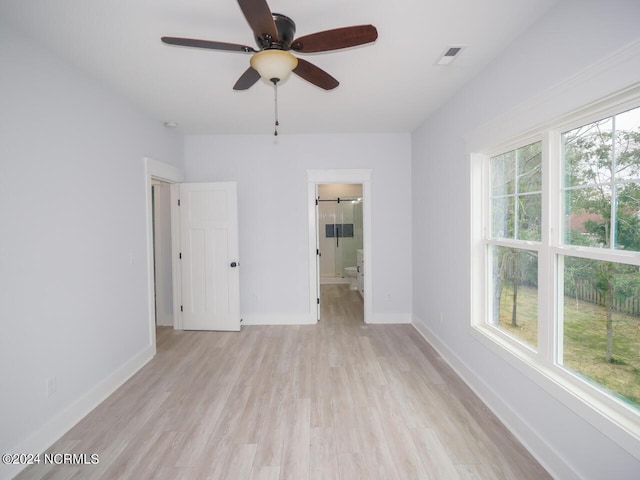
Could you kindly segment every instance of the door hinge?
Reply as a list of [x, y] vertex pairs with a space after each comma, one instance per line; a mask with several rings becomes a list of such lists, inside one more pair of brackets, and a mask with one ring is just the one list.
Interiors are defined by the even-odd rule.
[[315, 205], [318, 206], [319, 202], [317, 197], [315, 200]]
[[320, 252], [319, 249], [316, 249], [316, 252], [317, 256], [320, 256]]
[[179, 259], [182, 259], [182, 254], [183, 253], [179, 252]]
[[178, 206], [181, 206], [181, 202], [179, 198], [178, 201]]
[[321, 299], [317, 298], [317, 304], [320, 305], [320, 300]]
[[181, 304], [180, 308], [180, 311], [183, 312], [183, 306]]

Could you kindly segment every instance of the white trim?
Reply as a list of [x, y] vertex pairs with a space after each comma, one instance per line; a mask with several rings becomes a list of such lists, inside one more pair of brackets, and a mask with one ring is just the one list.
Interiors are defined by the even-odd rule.
[[363, 255], [365, 268], [364, 279], [364, 323], [371, 323], [373, 312], [372, 306], [373, 288], [373, 275], [372, 246], [373, 242], [372, 229], [372, 207], [373, 199], [371, 185], [372, 169], [329, 169], [327, 170], [307, 170], [308, 187], [309, 223], [309, 272], [310, 312], [317, 312], [317, 300], [318, 272], [316, 266], [316, 252], [317, 224], [315, 215], [315, 195], [317, 185], [337, 183], [344, 184], [362, 184], [363, 212]]
[[[486, 248], [483, 239], [483, 227], [488, 224], [488, 202], [489, 194], [485, 177], [487, 173], [489, 157], [483, 154], [471, 153], [470, 158], [470, 191], [470, 231], [471, 235], [470, 242], [470, 266], [469, 286], [470, 296], [470, 317], [472, 325], [481, 324], [487, 316], [486, 298], [488, 285], [485, 273], [486, 255]], [[483, 201], [477, 201], [479, 197]]]
[[[128, 380], [153, 358], [155, 354], [155, 345], [149, 346], [129, 360], [88, 392], [70, 405], [42, 426], [28, 438], [12, 449], [12, 453], [43, 453], [52, 445]], [[27, 465], [0, 465], [0, 478], [12, 478], [20, 472]]]
[[[184, 173], [177, 167], [146, 157], [144, 158], [145, 182], [146, 228], [147, 240], [147, 287], [149, 322], [149, 331], [150, 345], [155, 355], [156, 350], [155, 306], [154, 287], [153, 235], [153, 216], [152, 193], [151, 188], [153, 180], [161, 180], [168, 183], [182, 182], [184, 178]], [[173, 232], [174, 217], [172, 206], [172, 234]], [[175, 292], [176, 282], [175, 274], [173, 277], [174, 292]], [[174, 294], [174, 313], [176, 308], [175, 293]], [[172, 263], [172, 272], [175, 273], [174, 261]], [[176, 322], [176, 317], [174, 314], [174, 322]]]
[[[640, 459], [640, 417], [637, 411], [557, 364], [557, 351], [563, 347], [556, 343], [562, 340], [562, 331], [554, 320], [562, 321], [558, 297], [558, 255], [571, 255], [640, 265], [640, 255], [636, 252], [617, 251], [562, 245], [561, 238], [559, 212], [549, 206], [560, 203], [560, 171], [550, 171], [555, 164], [560, 169], [559, 153], [556, 149], [560, 129], [571, 128], [604, 118], [629, 107], [638, 106], [640, 95], [640, 85], [638, 83], [568, 113], [564, 111], [560, 116], [547, 118], [533, 130], [512, 136], [510, 140], [504, 141], [513, 131], [513, 123], [523, 125], [524, 120], [515, 120], [524, 114], [519, 108], [489, 126], [474, 132], [467, 137], [468, 144], [487, 146], [487, 142], [494, 141], [507, 145], [522, 144], [535, 133], [543, 135], [543, 173], [547, 177], [543, 183], [544, 195], [543, 216], [554, 215], [545, 221], [543, 237], [537, 250], [544, 253], [538, 259], [544, 265], [539, 269], [541, 289], [540, 288], [538, 353], [531, 352], [485, 323], [487, 316], [488, 288], [487, 284], [490, 280], [486, 272], [486, 244], [514, 243], [507, 240], [486, 240], [485, 230], [490, 224], [485, 208], [489, 188], [486, 180], [488, 155], [476, 153], [469, 154], [471, 180], [470, 187], [471, 199], [471, 275], [470, 330], [474, 337], [512, 366], [636, 458]], [[554, 103], [555, 95], [565, 95], [567, 87], [579, 80], [579, 76], [555, 90], [545, 93], [544, 98], [535, 101]], [[636, 42], [630, 51], [640, 54], [640, 42]], [[629, 60], [626, 54], [616, 58]], [[558, 111], [550, 107], [548, 111]]]
[[242, 320], [241, 326], [273, 325], [304, 325], [317, 324], [317, 319], [315, 309], [312, 313], [308, 314], [241, 314]]
[[178, 203], [179, 195], [179, 183], [170, 184], [171, 212], [171, 226], [172, 260], [173, 300], [174, 330], [183, 330], [182, 313], [180, 307], [182, 299], [182, 281], [181, 276], [182, 272], [180, 266], [179, 260], [180, 240], [180, 219]]
[[338, 183], [351, 184], [364, 184], [364, 182], [370, 182], [372, 174], [372, 169], [325, 169], [320, 170], [310, 169], [306, 171], [307, 173], [308, 179], [311, 183], [322, 184]]
[[545, 439], [538, 434], [533, 426], [522, 420], [521, 416], [507, 403], [503, 401], [501, 395], [492, 389], [476, 374], [474, 369], [467, 365], [451, 350], [420, 320], [414, 316], [412, 325], [420, 334], [436, 351], [465, 383], [531, 454], [554, 478], [569, 480], [577, 480], [581, 478], [563, 458], [559, 456], [557, 451], [549, 446]]
[[572, 256], [597, 260], [607, 262], [615, 262], [633, 265], [640, 266], [640, 256], [637, 252], [600, 248], [565, 245], [559, 245], [549, 247], [553, 254], [567, 256]]
[[145, 172], [148, 177], [152, 177], [158, 180], [164, 181], [168, 183], [178, 183], [184, 181], [184, 174], [181, 169], [172, 165], [146, 157], [144, 158], [145, 166]]
[[610, 407], [605, 394], [587, 382], [582, 380], [582, 388], [577, 386], [578, 377], [574, 376], [558, 367], [551, 367], [541, 362], [533, 355], [527, 355], [524, 350], [516, 348], [510, 348], [496, 332], [489, 328], [483, 327], [473, 327], [472, 332], [473, 336], [484, 345], [497, 354], [506, 362], [518, 370], [527, 378], [534, 382], [594, 427], [606, 435], [636, 458], [640, 459], [640, 428], [630, 420], [630, 417]]
[[565, 80], [530, 98], [509, 111], [467, 133], [464, 138], [467, 145], [467, 152], [475, 152], [482, 151], [500, 144], [505, 138], [517, 139], [522, 136], [530, 136], [530, 132], [546, 129], [551, 118], [556, 125], [562, 123], [560, 119], [568, 112], [572, 112], [573, 117], [585, 104], [591, 104], [582, 114], [588, 115], [588, 110], [604, 102], [611, 103], [611, 97], [603, 98], [602, 92], [615, 92], [612, 97], [618, 96], [625, 92], [629, 95], [638, 95], [632, 91], [638, 88], [638, 84], [629, 86], [627, 78], [638, 78], [637, 72], [640, 71], [640, 40], [636, 40]]
[[320, 309], [317, 302], [320, 295], [319, 280], [318, 281], [319, 264], [317, 250], [319, 248], [317, 226], [317, 207], [315, 204], [317, 192], [317, 184], [313, 183], [308, 179], [308, 194], [307, 198], [308, 210], [309, 246], [308, 245], [309, 257], [309, 266], [308, 264], [310, 278], [309, 283], [309, 312], [314, 315], [316, 324], [320, 316]]

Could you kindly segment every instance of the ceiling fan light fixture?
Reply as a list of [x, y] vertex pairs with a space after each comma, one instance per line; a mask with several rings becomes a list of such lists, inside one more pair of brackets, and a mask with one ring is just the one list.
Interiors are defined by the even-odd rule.
[[294, 55], [287, 51], [272, 49], [268, 49], [256, 53], [251, 57], [250, 62], [251, 67], [259, 73], [262, 78], [274, 83], [284, 81], [289, 75], [298, 65], [298, 60]]

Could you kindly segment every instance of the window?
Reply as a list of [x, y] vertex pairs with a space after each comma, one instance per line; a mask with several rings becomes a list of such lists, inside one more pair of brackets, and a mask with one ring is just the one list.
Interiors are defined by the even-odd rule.
[[629, 111], [562, 133], [562, 156], [564, 171], [564, 209], [565, 213], [564, 240], [566, 244], [625, 250], [640, 251], [640, 107]]
[[640, 269], [637, 264], [627, 263], [634, 258], [620, 255], [621, 251], [640, 252], [640, 107], [564, 132], [561, 137], [564, 178], [562, 193], [564, 217], [563, 228], [563, 244], [570, 246], [586, 247], [578, 257], [570, 250], [559, 258], [561, 284], [564, 288], [563, 308], [559, 312], [563, 341], [559, 347], [558, 362], [633, 406], [640, 409]]
[[539, 243], [541, 238], [541, 141], [490, 158], [491, 183], [490, 188], [491, 230], [489, 256], [491, 276], [491, 324], [521, 340], [533, 347], [537, 347], [538, 263], [537, 251], [525, 246], [528, 241]]
[[621, 425], [636, 441], [640, 439], [640, 95], [634, 97], [588, 110], [589, 117], [564, 117], [562, 125], [549, 124], [505, 148], [499, 148], [493, 153], [472, 155], [472, 326], [487, 343], [545, 387], [574, 402], [578, 411], [586, 400], [595, 413]]

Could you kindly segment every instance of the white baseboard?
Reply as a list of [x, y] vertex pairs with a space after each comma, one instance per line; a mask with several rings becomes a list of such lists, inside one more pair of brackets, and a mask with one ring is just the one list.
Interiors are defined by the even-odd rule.
[[[70, 405], [22, 442], [11, 449], [11, 452], [19, 453], [42, 453], [52, 445], [138, 371], [155, 356], [155, 346], [150, 346], [132, 358], [107, 378], [100, 382], [82, 397]], [[2, 465], [0, 467], [0, 479], [11, 479], [27, 466], [25, 465]]]
[[372, 313], [367, 316], [366, 321], [367, 324], [412, 324], [412, 318], [411, 314], [403, 313], [386, 314], [384, 313]]
[[316, 313], [312, 314], [245, 314], [241, 315], [242, 319], [241, 326], [272, 325], [307, 325], [316, 324], [317, 322]]
[[581, 478], [561, 456], [545, 442], [528, 423], [524, 421], [508, 404], [503, 401], [498, 393], [493, 391], [475, 372], [452, 351], [422, 322], [414, 315], [412, 325], [421, 335], [438, 353], [465, 383], [506, 427], [523, 445], [540, 464], [546, 469], [553, 478], [559, 478], [569, 480], [577, 480]]

